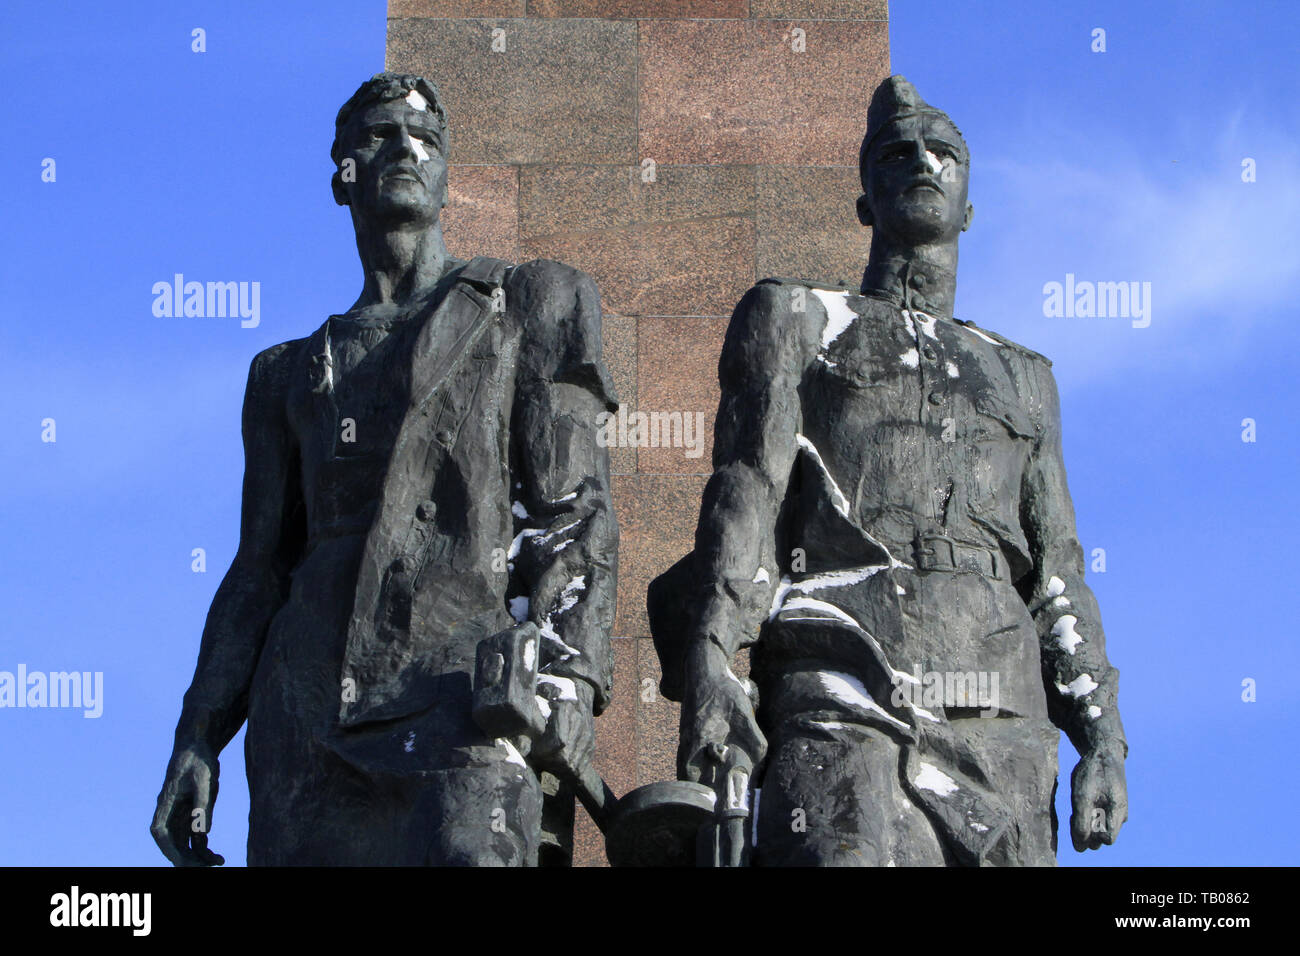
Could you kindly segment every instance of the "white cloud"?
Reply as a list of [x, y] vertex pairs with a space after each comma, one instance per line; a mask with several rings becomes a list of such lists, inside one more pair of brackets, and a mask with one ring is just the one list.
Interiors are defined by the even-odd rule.
[[[1139, 156], [1115, 132], [1037, 131], [1039, 154], [1049, 142], [1057, 159], [1034, 161], [1034, 150], [1014, 148], [974, 164], [971, 195], [977, 211], [971, 231], [964, 238], [957, 313], [1058, 358], [1058, 379], [1077, 381], [1128, 373], [1136, 366], [1177, 372], [1228, 358], [1246, 359], [1248, 342], [1266, 325], [1290, 317], [1300, 285], [1300, 155], [1278, 150], [1289, 138], [1275, 131], [1242, 132], [1242, 111], [1221, 122], [1220, 132], [1197, 153], [1173, 148], [1171, 156]], [[1153, 316], [1150, 328], [1135, 329], [1123, 318], [1047, 318], [1042, 315], [1043, 284], [1063, 281], [1068, 271], [1079, 280], [1152, 282]], [[1258, 161], [1257, 182], [1242, 183], [1240, 164], [1246, 154]], [[1259, 143], [1258, 153], [1241, 151], [1245, 142]]]

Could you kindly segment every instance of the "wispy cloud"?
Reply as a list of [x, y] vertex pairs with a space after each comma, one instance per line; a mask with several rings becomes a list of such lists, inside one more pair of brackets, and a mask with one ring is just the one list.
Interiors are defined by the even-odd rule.
[[[1139, 155], [1114, 131], [1050, 130], [1045, 138], [1057, 158], [1034, 162], [1034, 152], [1014, 148], [976, 163], [972, 188], [976, 219], [963, 249], [960, 313], [1051, 354], [1068, 355], [1065, 379], [1096, 378], [1130, 371], [1134, 365], [1174, 370], [1241, 355], [1260, 330], [1294, 314], [1300, 278], [1300, 159], [1289, 137], [1276, 130], [1246, 131], [1241, 109], [1215, 124], [1221, 132], [1199, 151], [1158, 157]], [[1064, 279], [1066, 272], [1090, 281], [1136, 281], [1152, 283], [1153, 319], [1149, 328], [1137, 329], [1120, 318], [1046, 318], [1042, 316], [1043, 284]], [[1248, 155], [1257, 162], [1257, 182], [1242, 182], [1242, 160]], [[1242, 143], [1257, 143], [1258, 151], [1243, 151]]]

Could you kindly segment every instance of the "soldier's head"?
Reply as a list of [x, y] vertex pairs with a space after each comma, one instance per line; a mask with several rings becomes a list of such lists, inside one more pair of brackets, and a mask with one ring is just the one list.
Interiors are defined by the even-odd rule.
[[421, 76], [381, 72], [365, 82], [339, 110], [331, 155], [336, 167], [331, 183], [336, 202], [352, 207], [354, 217], [429, 225], [436, 222], [447, 199], [447, 118], [436, 87]]
[[965, 139], [947, 114], [927, 104], [910, 82], [900, 76], [889, 76], [875, 91], [868, 112], [867, 130], [859, 153], [859, 172], [864, 194], [856, 201], [860, 221], [900, 242], [931, 243], [954, 239], [969, 226], [974, 209], [967, 200], [970, 163]]

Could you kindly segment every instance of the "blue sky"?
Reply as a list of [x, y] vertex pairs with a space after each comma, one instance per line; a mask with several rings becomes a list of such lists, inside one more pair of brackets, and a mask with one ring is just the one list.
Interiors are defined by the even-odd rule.
[[[1297, 864], [1300, 837], [1275, 823], [1278, 809], [1296, 801], [1297, 645], [1292, 633], [1296, 523], [1291, 484], [1297, 472], [1295, 297], [1300, 290], [1300, 100], [1293, 52], [1300, 15], [1291, 3], [1050, 4], [988, 0], [979, 4], [894, 1], [891, 30], [893, 65], [960, 125], [972, 151], [973, 228], [963, 237], [956, 313], [1052, 356], [1063, 400], [1066, 460], [1084, 549], [1105, 548], [1107, 572], [1089, 575], [1101, 605], [1129, 741], [1130, 820], [1116, 846], [1080, 857], [1062, 839], [1061, 864]], [[146, 832], [209, 601], [235, 550], [242, 460], [238, 415], [249, 358], [262, 347], [303, 334], [355, 299], [360, 277], [347, 216], [328, 196], [332, 115], [361, 80], [383, 66], [385, 4], [376, 0], [323, 0], [231, 5], [167, 1], [112, 9], [96, 3], [8, 3], [0, 14], [0, 84], [7, 96], [0, 163], [9, 192], [2, 243], [4, 463], [0, 669], [104, 671], [104, 716], [89, 720], [76, 710], [0, 710], [0, 864], [164, 864]], [[155, 319], [149, 288], [178, 271], [198, 280], [260, 280], [261, 325], [244, 330], [237, 319]], [[1069, 274], [1080, 280], [1151, 282], [1151, 325], [1139, 329], [1123, 318], [1045, 318], [1042, 287]], [[212, 845], [233, 864], [243, 862], [247, 807], [240, 736], [224, 753]], [[207, 574], [190, 572], [192, 548], [207, 549]], [[207, 53], [190, 52], [190, 30], [207, 29]], [[44, 418], [56, 420], [57, 442], [39, 440]], [[56, 159], [56, 182], [41, 182], [43, 158]], [[1063, 749], [1062, 814], [1073, 753]], [[1106, 53], [1089, 51], [1096, 27], [1106, 30]], [[1256, 420], [1257, 441], [1242, 442], [1242, 419]], [[1257, 182], [1241, 182], [1245, 157], [1255, 159]], [[1246, 678], [1258, 683], [1254, 704], [1241, 701]]]

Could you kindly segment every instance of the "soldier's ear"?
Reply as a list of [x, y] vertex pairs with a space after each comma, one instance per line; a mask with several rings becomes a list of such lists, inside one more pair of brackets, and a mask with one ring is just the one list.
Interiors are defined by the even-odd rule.
[[337, 169], [331, 178], [331, 187], [336, 203], [341, 206], [345, 206], [349, 205], [348, 199], [341, 177], [340, 173]]
[[856, 206], [858, 218], [862, 225], [869, 227], [873, 226], [874, 220], [869, 206], [868, 197], [864, 194], [859, 197], [856, 202]]
[[969, 201], [966, 205], [962, 230], [963, 233], [969, 229], [973, 216], [973, 206]]

